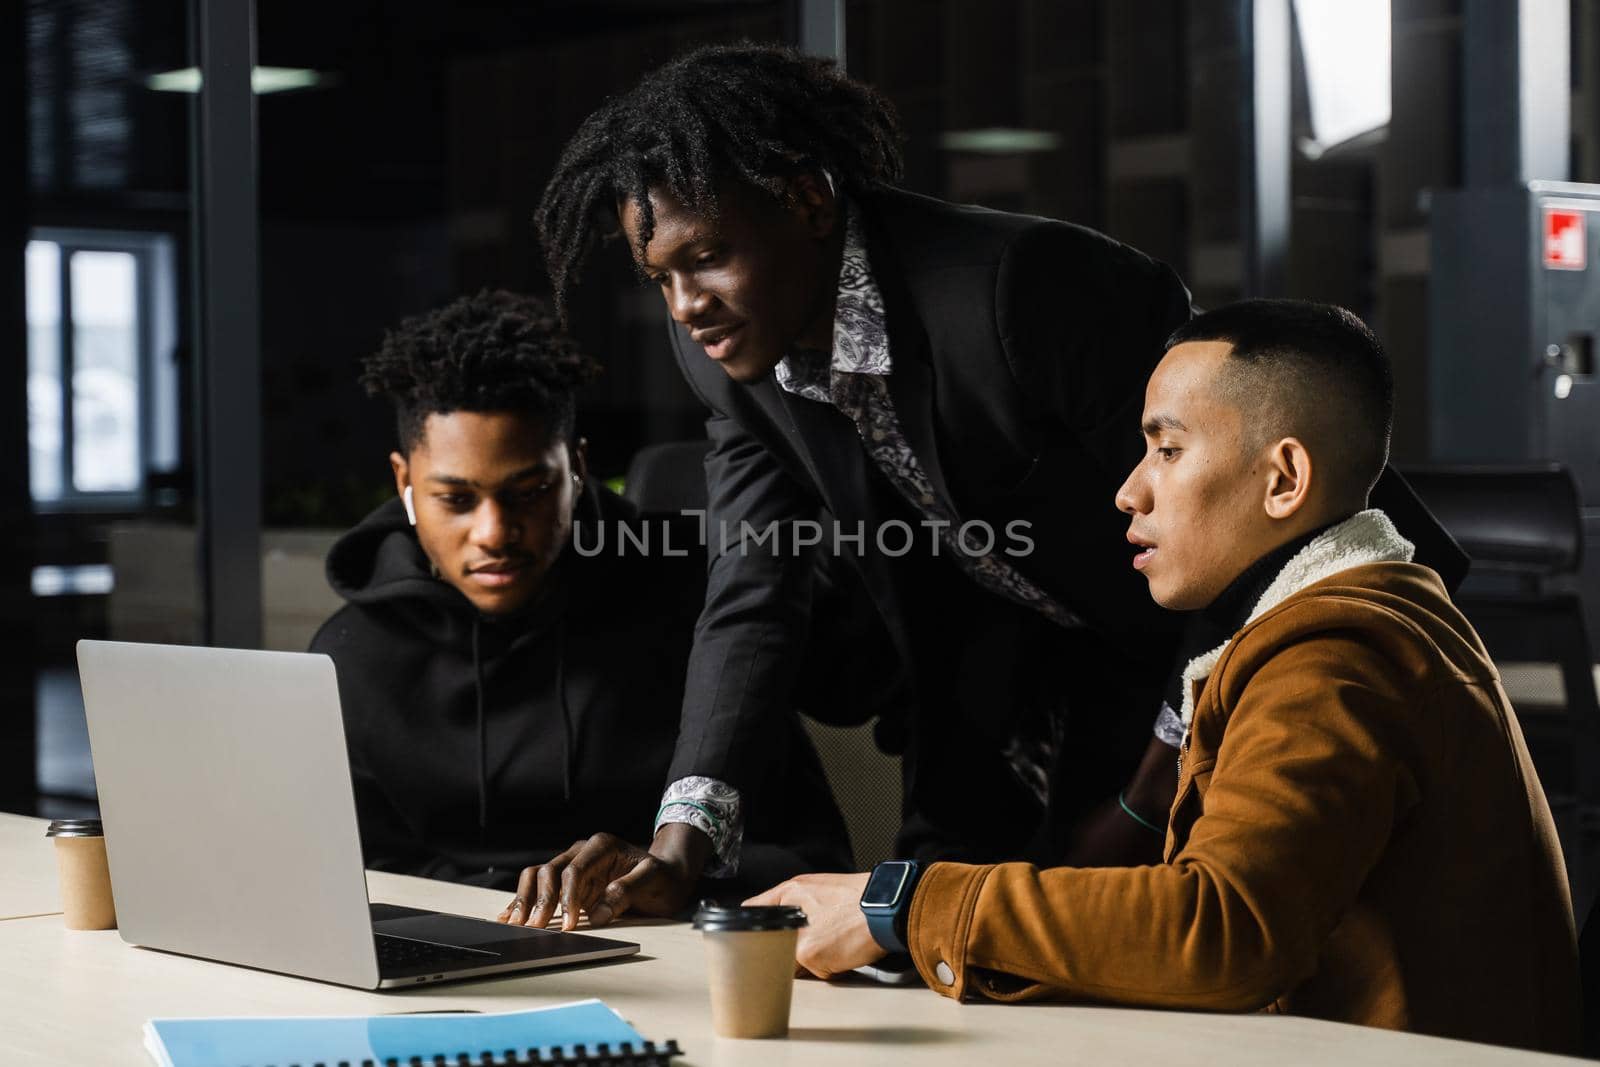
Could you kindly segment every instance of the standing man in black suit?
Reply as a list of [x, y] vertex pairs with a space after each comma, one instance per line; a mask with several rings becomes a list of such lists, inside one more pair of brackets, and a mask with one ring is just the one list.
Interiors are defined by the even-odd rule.
[[[708, 409], [709, 585], [692, 652], [678, 745], [647, 858], [598, 838], [524, 873], [519, 892], [538, 898], [529, 921], [542, 923], [554, 907], [669, 913], [681, 907], [698, 871], [732, 854], [769, 719], [791, 706], [802, 666], [828, 678], [896, 681], [878, 738], [904, 753], [906, 797], [898, 852], [922, 860], [1023, 858], [1074, 864], [1155, 862], [1175, 777], [1176, 720], [1163, 701], [1183, 626], [1144, 595], [1119, 513], [1107, 502], [1141, 453], [1141, 392], [1170, 332], [1190, 317], [1188, 292], [1170, 268], [1091, 230], [1055, 221], [952, 205], [899, 190], [901, 135], [891, 107], [878, 93], [822, 60], [772, 46], [703, 47], [670, 63], [590, 116], [568, 145], [545, 192], [538, 219], [558, 302], [564, 304], [598, 228], [621, 229], [644, 281], [660, 289], [671, 319], [671, 345], [685, 377]], [[834, 564], [835, 588], [857, 588], [862, 609], [845, 616], [814, 611], [812, 545]]]

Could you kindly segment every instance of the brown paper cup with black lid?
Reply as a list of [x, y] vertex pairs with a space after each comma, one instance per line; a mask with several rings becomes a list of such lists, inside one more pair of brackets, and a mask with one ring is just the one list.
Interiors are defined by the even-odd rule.
[[719, 1036], [734, 1038], [777, 1038], [787, 1036], [794, 976], [798, 930], [808, 923], [804, 912], [795, 907], [727, 907], [704, 901], [695, 916], [694, 927], [702, 932], [706, 950], [714, 1032]]
[[47, 837], [54, 840], [63, 910], [65, 928], [77, 930], [111, 930], [117, 926], [102, 824], [98, 819], [54, 820], [47, 829]]

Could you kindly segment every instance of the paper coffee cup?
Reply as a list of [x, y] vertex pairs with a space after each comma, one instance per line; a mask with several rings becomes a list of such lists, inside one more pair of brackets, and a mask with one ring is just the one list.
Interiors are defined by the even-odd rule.
[[76, 930], [99, 930], [116, 928], [116, 918], [101, 820], [55, 820], [47, 830], [47, 836], [54, 839], [65, 927]]
[[724, 907], [704, 901], [694, 919], [694, 927], [702, 931], [706, 950], [714, 1032], [719, 1036], [735, 1038], [771, 1038], [787, 1036], [793, 984], [798, 930], [808, 922], [801, 909], [790, 907]]

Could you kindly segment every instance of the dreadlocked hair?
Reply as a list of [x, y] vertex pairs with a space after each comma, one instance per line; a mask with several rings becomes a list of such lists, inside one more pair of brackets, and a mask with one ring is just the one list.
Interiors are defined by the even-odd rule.
[[597, 377], [602, 367], [564, 333], [544, 302], [528, 296], [485, 290], [425, 314], [404, 319], [396, 329], [387, 332], [378, 351], [365, 359], [360, 381], [370, 395], [387, 397], [395, 407], [401, 448], [408, 454], [420, 440], [426, 418], [434, 413], [511, 411], [540, 417], [552, 437], [570, 438], [575, 425], [575, 390]]
[[659, 185], [696, 214], [713, 221], [718, 215], [718, 188], [729, 181], [745, 183], [784, 203], [789, 197], [788, 179], [805, 171], [825, 170], [839, 192], [860, 192], [898, 181], [903, 171], [902, 136], [893, 106], [872, 87], [847, 77], [832, 60], [806, 55], [791, 48], [745, 43], [697, 48], [657, 69], [626, 94], [610, 100], [589, 116], [565, 147], [535, 213], [559, 316], [566, 322], [569, 297], [590, 248], [593, 227], [616, 236], [618, 204], [630, 200], [640, 212], [639, 252], [650, 242], [655, 222], [647, 190]]

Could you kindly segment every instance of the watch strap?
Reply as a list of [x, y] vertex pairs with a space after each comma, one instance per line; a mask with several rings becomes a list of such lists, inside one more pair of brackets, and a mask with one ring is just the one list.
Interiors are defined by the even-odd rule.
[[880, 908], [882, 909], [863, 909], [870, 932], [875, 942], [889, 953], [905, 953], [907, 948], [897, 929], [901, 925], [898, 921], [898, 909]]

